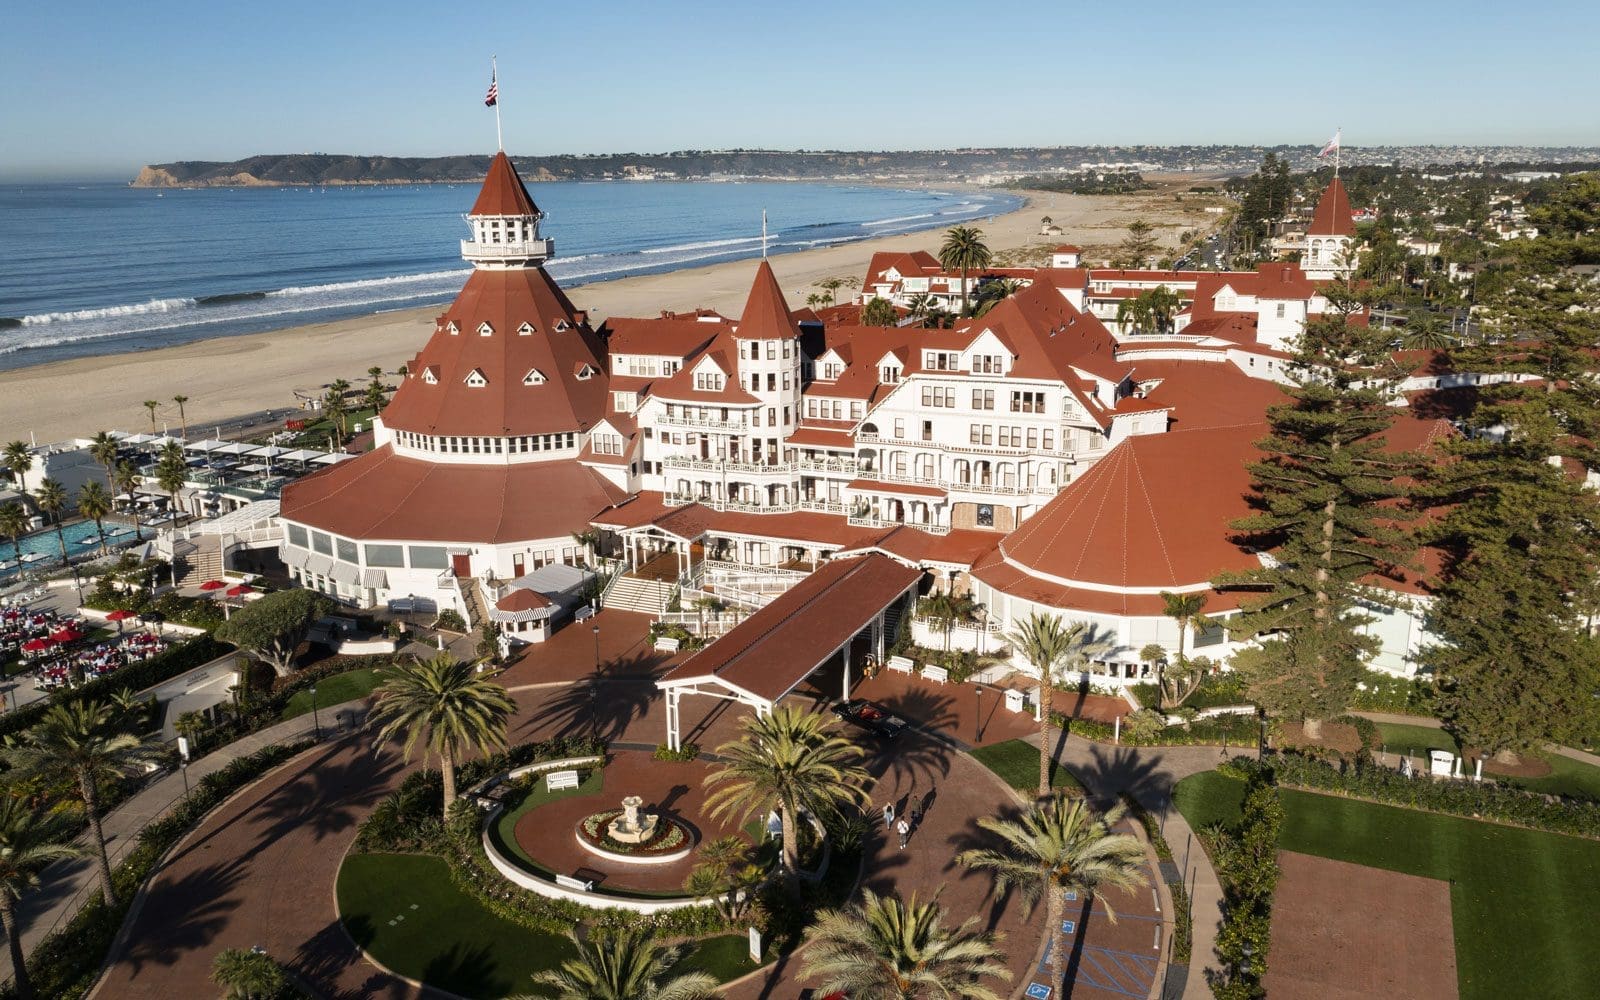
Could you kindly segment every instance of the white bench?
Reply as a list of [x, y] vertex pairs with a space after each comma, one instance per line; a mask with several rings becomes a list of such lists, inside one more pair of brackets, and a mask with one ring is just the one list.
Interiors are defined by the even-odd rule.
[[594, 881], [580, 879], [565, 875], [557, 874], [554, 879], [558, 885], [564, 888], [585, 892], [593, 892]]
[[593, 604], [588, 604], [576, 610], [574, 617], [575, 623], [581, 623], [593, 617], [596, 613]]
[[666, 635], [662, 635], [657, 637], [654, 644], [655, 651], [675, 653], [679, 652], [681, 645], [679, 639]]
[[909, 658], [904, 656], [896, 655], [889, 658], [887, 662], [890, 669], [901, 673], [910, 674], [914, 672], [914, 662]]
[[579, 773], [575, 770], [568, 770], [564, 771], [554, 771], [546, 774], [546, 791], [552, 791], [578, 788], [580, 784]]
[[948, 672], [946, 668], [932, 665], [925, 665], [922, 671], [922, 675], [925, 679], [933, 681], [942, 685], [948, 681]]

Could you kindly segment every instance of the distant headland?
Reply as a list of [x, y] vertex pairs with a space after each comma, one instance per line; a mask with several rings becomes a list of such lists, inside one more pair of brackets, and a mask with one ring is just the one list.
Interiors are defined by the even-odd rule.
[[[1255, 170], [1268, 150], [1288, 160], [1293, 170], [1316, 167], [1317, 146], [1196, 145], [1192, 146], [1085, 146], [866, 151], [744, 149], [515, 157], [517, 169], [528, 181], [734, 180], [755, 179], [830, 182], [1007, 184], [1028, 177], [1090, 173], [1143, 172], [1247, 173]], [[400, 157], [313, 153], [259, 155], [231, 162], [182, 161], [144, 166], [130, 184], [135, 187], [234, 187], [368, 185], [440, 183], [479, 184], [491, 156]], [[1521, 147], [1418, 146], [1346, 148], [1344, 162], [1416, 165], [1512, 161], [1534, 163], [1575, 159], [1576, 150]]]

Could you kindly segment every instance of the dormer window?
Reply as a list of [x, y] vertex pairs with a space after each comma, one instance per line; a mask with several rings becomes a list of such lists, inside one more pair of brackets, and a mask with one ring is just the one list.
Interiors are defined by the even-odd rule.
[[880, 368], [880, 381], [884, 384], [897, 384], [900, 379], [900, 368], [897, 366], [886, 365]]
[[459, 335], [459, 329], [457, 325], [453, 320], [447, 326], [448, 335], [455, 336]]
[[695, 377], [695, 389], [705, 391], [721, 391], [724, 386], [724, 376], [715, 372], [696, 372]]
[[423, 379], [425, 383], [431, 385], [438, 384], [438, 379], [437, 368], [434, 366], [427, 366], [423, 372]]
[[583, 381], [589, 380], [595, 373], [595, 369], [590, 365], [584, 362], [576, 371], [575, 375], [578, 380]]
[[563, 319], [557, 321], [554, 325], [555, 332], [564, 332], [571, 329], [571, 325], [567, 320]]
[[519, 336], [531, 336], [534, 332], [534, 328], [529, 322], [523, 322], [518, 328], [517, 332]]
[[490, 337], [493, 333], [493, 329], [490, 323], [486, 321], [481, 323], [477, 329], [478, 334], [482, 337]]
[[530, 369], [524, 377], [522, 383], [526, 386], [537, 386], [545, 384], [547, 380], [543, 373], [535, 369]]
[[488, 382], [481, 369], [474, 368], [465, 379], [465, 383], [471, 387], [482, 387], [487, 386]]

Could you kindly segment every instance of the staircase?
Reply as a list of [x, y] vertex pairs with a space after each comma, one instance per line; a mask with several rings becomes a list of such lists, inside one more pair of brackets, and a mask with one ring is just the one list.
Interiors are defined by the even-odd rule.
[[674, 588], [673, 584], [664, 581], [648, 580], [624, 574], [619, 576], [605, 599], [605, 607], [653, 615], [659, 615], [664, 612]]
[[457, 579], [458, 588], [466, 605], [466, 618], [470, 628], [477, 629], [489, 620], [488, 609], [483, 596], [483, 589], [478, 578], [462, 577]]
[[903, 601], [896, 601], [885, 610], [883, 615], [884, 625], [884, 649], [888, 648], [894, 644], [900, 623], [904, 615], [905, 606]]
[[203, 536], [199, 539], [173, 542], [173, 558], [178, 574], [179, 586], [185, 586], [223, 578], [224, 562], [219, 536]]

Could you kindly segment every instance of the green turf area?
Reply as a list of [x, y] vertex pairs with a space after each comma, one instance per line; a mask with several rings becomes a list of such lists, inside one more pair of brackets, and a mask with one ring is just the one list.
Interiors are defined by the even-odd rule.
[[1415, 725], [1379, 722], [1376, 725], [1380, 734], [1380, 749], [1390, 753], [1426, 758], [1428, 749], [1448, 750], [1452, 753], [1459, 753], [1454, 739], [1440, 728]]
[[1556, 754], [1550, 753], [1545, 758], [1553, 768], [1551, 774], [1538, 778], [1506, 778], [1496, 779], [1537, 792], [1600, 800], [1600, 768]]
[[341, 867], [336, 887], [340, 915], [353, 939], [391, 970], [465, 997], [499, 997], [531, 990], [531, 974], [557, 965], [575, 952], [571, 944], [561, 936], [533, 931], [491, 913], [452, 882], [445, 860], [428, 855], [350, 855]]
[[[975, 749], [971, 752], [972, 756], [998, 775], [1012, 787], [1020, 791], [1038, 790], [1039, 752], [1034, 745], [1024, 740], [1018, 739]], [[1075, 777], [1064, 767], [1056, 766], [1051, 777], [1052, 787], [1071, 789], [1081, 791], [1081, 786]]]
[[[522, 816], [542, 805], [564, 798], [598, 794], [603, 788], [603, 769], [593, 769], [586, 772], [577, 788], [547, 791], [542, 775], [520, 800], [514, 800], [496, 819], [490, 830], [491, 840], [502, 855], [547, 878], [552, 878], [555, 873], [529, 856], [518, 843], [515, 836], [515, 826]], [[606, 807], [597, 803], [596, 810]]]
[[[322, 678], [316, 682], [316, 705], [323, 709], [369, 695], [380, 682], [375, 669], [366, 668]], [[297, 692], [291, 697], [280, 718], [285, 721], [311, 712], [313, 707], [312, 696], [308, 688]]]
[[[381, 963], [397, 973], [467, 997], [500, 997], [531, 992], [533, 973], [556, 966], [575, 951], [563, 936], [535, 931], [495, 915], [453, 883], [445, 860], [427, 855], [355, 854], [346, 857], [336, 882], [340, 916], [353, 939]], [[674, 972], [705, 971], [723, 982], [752, 971], [744, 935], [722, 935], [691, 944]]]
[[[1600, 906], [1600, 842], [1292, 790], [1282, 792], [1287, 817], [1279, 843], [1285, 849], [1450, 882], [1460, 997], [1464, 1000], [1497, 1000], [1509, 996], [1589, 997], [1600, 980], [1600, 953], [1594, 949], [1588, 921]], [[1244, 784], [1212, 771], [1185, 778], [1177, 787], [1175, 801], [1193, 828], [1237, 820]], [[1439, 914], [1440, 928], [1452, 914]]]

